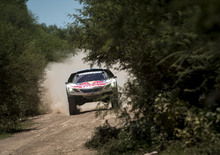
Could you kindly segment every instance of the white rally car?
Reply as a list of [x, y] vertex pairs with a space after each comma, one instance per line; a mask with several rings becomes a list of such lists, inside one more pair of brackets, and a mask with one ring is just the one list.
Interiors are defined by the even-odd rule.
[[112, 108], [114, 108], [118, 107], [118, 93], [117, 82], [116, 78], [110, 70], [106, 69], [89, 69], [80, 71], [71, 74], [68, 80], [68, 82], [66, 82], [66, 89], [69, 105], [69, 111], [70, 115], [75, 114], [78, 112], [77, 107], [77, 105], [81, 105], [87, 102], [96, 101], [110, 101], [112, 106]]

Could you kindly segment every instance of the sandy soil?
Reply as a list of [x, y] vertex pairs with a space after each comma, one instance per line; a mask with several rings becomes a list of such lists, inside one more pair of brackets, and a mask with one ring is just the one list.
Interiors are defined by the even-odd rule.
[[33, 119], [33, 123], [37, 123], [28, 131], [16, 134], [9, 138], [0, 141], [0, 155], [7, 155], [11, 154], [12, 155], [16, 154], [21, 155], [59, 155], [63, 154], [70, 155], [72, 154], [77, 155], [84, 155], [95, 154], [95, 152], [87, 149], [84, 146], [85, 141], [90, 137], [93, 130], [97, 125], [101, 124], [101, 120], [94, 118], [94, 112], [84, 113], [79, 115], [73, 116], [68, 116], [61, 114], [50, 114], [39, 116]]
[[[50, 112], [49, 114], [38, 116], [30, 119], [35, 123], [29, 130], [15, 134], [11, 137], [1, 140], [0, 141], [0, 155], [45, 155], [91, 155], [96, 153], [95, 151], [85, 148], [84, 144], [92, 135], [95, 127], [100, 125], [105, 121], [100, 118], [95, 117], [97, 102], [89, 103], [84, 104], [80, 107], [81, 113], [77, 115], [69, 116], [68, 114], [67, 101], [65, 91], [65, 87], [64, 83], [72, 72], [80, 70], [89, 68], [89, 65], [83, 62], [82, 59], [85, 55], [83, 53], [79, 53], [77, 56], [71, 57], [60, 63], [53, 63], [49, 65], [46, 69], [45, 80], [42, 86], [45, 90], [45, 95], [41, 97], [45, 107], [46, 106], [49, 108]], [[127, 78], [127, 74], [123, 72], [113, 71], [118, 77], [118, 83], [121, 87]], [[108, 115], [107, 118], [114, 122], [114, 116]]]

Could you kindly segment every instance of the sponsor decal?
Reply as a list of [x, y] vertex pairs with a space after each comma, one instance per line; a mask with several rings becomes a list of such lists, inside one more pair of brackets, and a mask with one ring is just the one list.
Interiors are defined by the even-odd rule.
[[107, 84], [106, 82], [100, 81], [88, 81], [90, 82], [85, 82], [81, 83], [78, 85], [73, 86], [73, 88], [79, 89], [86, 88], [94, 87], [99, 86], [103, 86]]

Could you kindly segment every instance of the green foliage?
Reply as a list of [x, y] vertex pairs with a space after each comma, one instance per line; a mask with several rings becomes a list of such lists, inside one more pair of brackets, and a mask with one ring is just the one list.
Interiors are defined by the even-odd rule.
[[[128, 114], [125, 110], [123, 113], [127, 125], [132, 128], [134, 119], [143, 123], [145, 125], [135, 124], [135, 132], [125, 131], [132, 139], [136, 139], [135, 143], [160, 150], [164, 150], [170, 142], [180, 141], [183, 145], [185, 149], [209, 142], [213, 142], [217, 141], [220, 132], [219, 128], [220, 86], [220, 69], [219, 38], [220, 26], [218, 18], [220, 13], [219, 9], [220, 5], [217, 0], [205, 1], [151, 0], [153, 1], [141, 0], [134, 1], [128, 0], [124, 1], [114, 0], [103, 1], [97, 0], [79, 0], [85, 5], [81, 11], [81, 15], [77, 17], [79, 24], [77, 29], [80, 29], [79, 42], [82, 47], [88, 50], [87, 60], [97, 63], [103, 62], [109, 65], [120, 63], [120, 69], [127, 69], [134, 77], [127, 85], [126, 90], [126, 94], [132, 100], [128, 103], [132, 106], [132, 110]], [[136, 118], [129, 118], [131, 112]], [[131, 140], [128, 144], [133, 144]]]
[[207, 140], [205, 143], [201, 143], [196, 146], [191, 147], [187, 148], [184, 148], [181, 144], [180, 142], [175, 143], [175, 142], [164, 151], [163, 151], [159, 154], [164, 155], [190, 155], [208, 155], [206, 154], [214, 155], [218, 155], [219, 153], [219, 139], [216, 143], [215, 141], [214, 143]]
[[100, 154], [108, 155], [115, 154], [139, 154], [138, 151], [140, 142], [139, 142], [133, 138], [131, 132], [133, 132], [134, 134], [136, 128], [137, 127], [133, 126], [135, 128], [130, 127], [126, 129], [128, 131], [126, 131], [123, 129], [118, 129], [114, 127], [109, 126], [109, 124], [105, 124], [104, 126], [97, 127], [94, 135], [88, 142], [87, 140], [86, 146], [89, 148], [93, 148], [98, 149]]
[[43, 76], [43, 71], [48, 62], [52, 61], [56, 61], [64, 57], [69, 51], [70, 47], [69, 43], [61, 38], [56, 34], [49, 33], [40, 25], [36, 24], [35, 20], [29, 13], [24, 0], [2, 0], [0, 6], [1, 17], [0, 18], [0, 40], [1, 44], [0, 53], [0, 82], [1, 80], [0, 89], [0, 132], [8, 132], [17, 129], [20, 125], [20, 121], [24, 119], [27, 116], [39, 114], [39, 105], [40, 101], [39, 96], [40, 92], [39, 83]]
[[111, 127], [108, 125], [103, 125], [105, 126], [97, 127], [95, 133], [93, 138], [92, 136], [92, 139], [86, 143], [86, 146], [90, 148], [98, 148], [104, 144], [108, 143], [112, 138], [116, 138], [118, 136], [119, 130], [115, 128]]
[[36, 33], [34, 38], [31, 41], [29, 45], [30, 50], [35, 51], [36, 51], [42, 55], [44, 56], [47, 61], [55, 61], [60, 60], [65, 57], [68, 53], [70, 53], [71, 48], [69, 43], [67, 42], [69, 41], [64, 40], [61, 38], [56, 34], [51, 33], [47, 32], [50, 28], [49, 27], [47, 31], [43, 28], [40, 26], [38, 26], [35, 32]]

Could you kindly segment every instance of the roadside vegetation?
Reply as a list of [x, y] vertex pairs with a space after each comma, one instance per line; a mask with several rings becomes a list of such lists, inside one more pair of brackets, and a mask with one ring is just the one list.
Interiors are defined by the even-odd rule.
[[[156, 150], [164, 154], [208, 154], [217, 155], [220, 151], [220, 91], [220, 48], [219, 44], [220, 38], [220, 3], [218, 0], [202, 1], [197, 0], [193, 1], [189, 0], [182, 1], [176, 0], [127, 0], [123, 1], [119, 0], [110, 0], [106, 1], [94, 0], [79, 0], [84, 6], [79, 17], [74, 15], [79, 24], [75, 28], [78, 33], [78, 39], [74, 41], [82, 48], [87, 49], [88, 53], [87, 60], [96, 63], [105, 63], [109, 65], [120, 63], [119, 69], [126, 70], [135, 77], [126, 84], [125, 94], [132, 100], [128, 102], [132, 107], [132, 111], [120, 110], [121, 119], [125, 122], [123, 126], [119, 128], [109, 126], [98, 127], [93, 138], [86, 144], [88, 147], [99, 149], [102, 154], [132, 154], [142, 152], [148, 152]], [[130, 113], [135, 115], [131, 118]]]
[[39, 94], [41, 93], [39, 86], [39, 82], [43, 77], [43, 72], [46, 65], [52, 61], [58, 61], [65, 57], [68, 53], [72, 52], [72, 47], [68, 39], [68, 31], [65, 29], [60, 29], [55, 26], [50, 26], [48, 27], [43, 24], [38, 24], [34, 17], [28, 10], [26, 4], [26, 0], [1, 0], [0, 5], [0, 42], [1, 46], [0, 51], [0, 133], [5, 133], [17, 131], [20, 128], [22, 128], [21, 121], [28, 116], [33, 116], [41, 112], [39, 108], [40, 100]]

